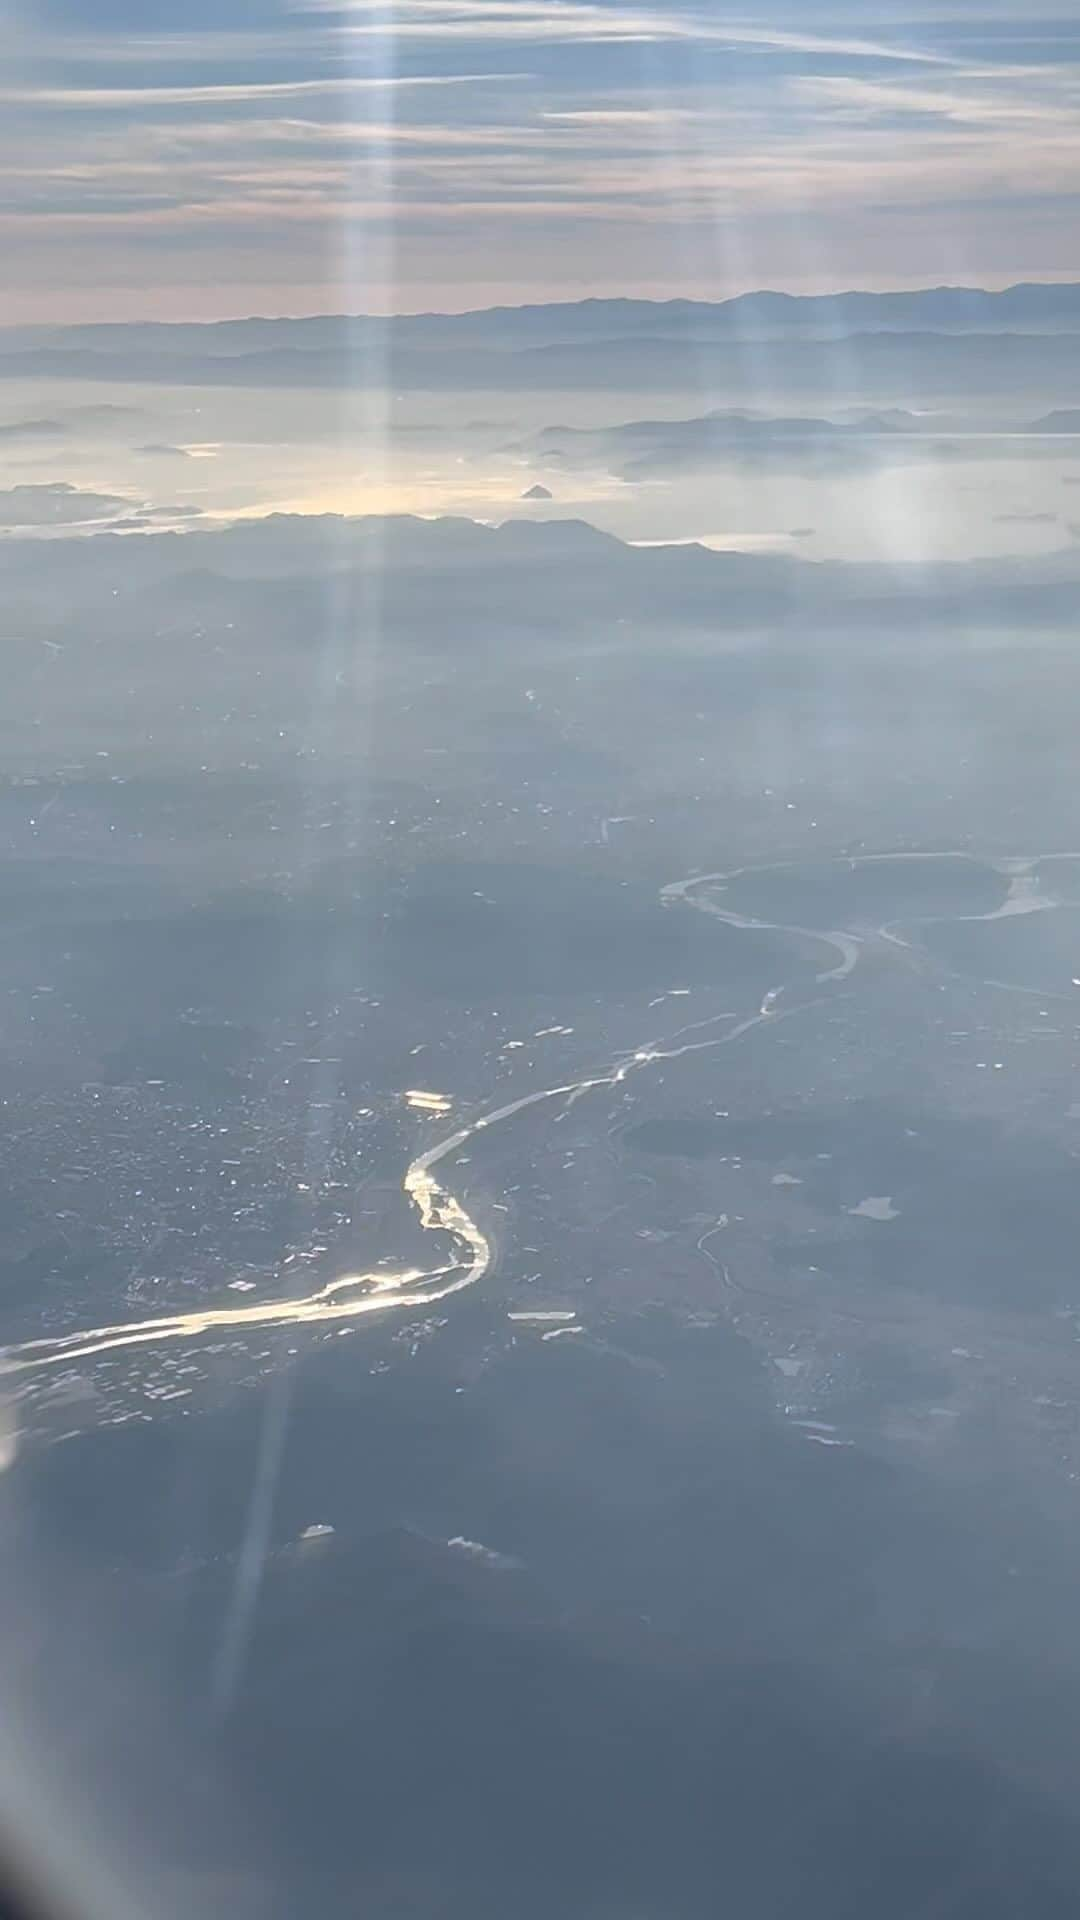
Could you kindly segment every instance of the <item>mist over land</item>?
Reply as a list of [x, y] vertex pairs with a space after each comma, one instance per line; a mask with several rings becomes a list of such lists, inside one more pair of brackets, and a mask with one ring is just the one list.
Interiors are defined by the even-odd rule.
[[47, 1580], [54, 1626], [11, 1698], [80, 1738], [50, 1776], [62, 1800], [86, 1749], [135, 1742], [141, 1783], [124, 1802], [154, 1835], [151, 1879], [215, 1909], [439, 1912], [705, 1915], [720, 1896], [747, 1915], [908, 1915], [934, 1897], [950, 1916], [1070, 1912], [1080, 1872], [1068, 1809], [1077, 1784], [1074, 1583], [1077, 940], [1080, 936], [1080, 804], [1071, 777], [1076, 711], [1075, 288], [699, 306], [601, 302], [440, 318], [18, 331], [1, 348], [5, 1003], [0, 1043], [10, 1120], [0, 1238], [17, 1454], [2, 1491], [19, 1567], [5, 1609], [19, 1637]]
[[4, 24], [5, 302], [0, 329], [0, 1098], [2, 1834], [57, 1912], [439, 1920], [1070, 1920], [1078, 1908], [1078, 1233], [1080, 286], [1075, 282], [1080, 29], [999, 0], [884, 13], [801, 0], [774, 16], [626, 0], [214, 0], [32, 0]]

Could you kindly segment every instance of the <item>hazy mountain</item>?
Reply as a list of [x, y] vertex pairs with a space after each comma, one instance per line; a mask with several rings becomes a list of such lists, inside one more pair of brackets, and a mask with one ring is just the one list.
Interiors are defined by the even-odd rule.
[[552, 466], [576, 467], [601, 460], [626, 479], [711, 465], [719, 459], [776, 460], [817, 463], [823, 460], [861, 460], [870, 456], [873, 441], [926, 431], [926, 423], [902, 410], [840, 422], [822, 418], [787, 417], [719, 410], [694, 418], [670, 420], [638, 420], [598, 429], [552, 426], [541, 431], [527, 449]]
[[947, 288], [900, 294], [859, 293], [814, 297], [762, 292], [719, 303], [599, 300], [486, 310], [462, 315], [330, 316], [296, 319], [6, 329], [0, 333], [0, 377], [76, 378], [131, 383], [378, 389], [389, 379], [402, 390], [526, 391], [532, 388], [640, 386], [675, 390], [696, 382], [702, 368], [688, 348], [708, 354], [710, 380], [721, 385], [827, 390], [841, 379], [853, 399], [861, 386], [877, 388], [885, 401], [904, 400], [905, 391], [966, 394], [997, 383], [1010, 392], [1044, 388], [1048, 379], [1072, 378], [1076, 362], [1074, 336], [1080, 329], [1080, 284], [1019, 286], [999, 293]]
[[672, 335], [710, 340], [727, 336], [766, 339], [805, 335], [827, 338], [865, 332], [1080, 332], [1080, 282], [1017, 285], [1000, 291], [947, 286], [902, 292], [853, 292], [806, 296], [766, 289], [714, 302], [695, 300], [597, 299], [481, 309], [472, 312], [406, 314], [386, 318], [364, 315], [319, 315], [297, 319], [256, 317], [208, 323], [174, 322], [0, 328], [0, 348], [7, 352], [39, 347], [107, 352], [123, 347], [182, 355], [243, 355], [287, 348], [315, 354], [387, 340], [411, 349], [455, 350], [477, 345], [518, 347]]
[[1056, 410], [1038, 420], [1032, 422], [1029, 430], [1034, 433], [1073, 435], [1080, 435], [1080, 408]]

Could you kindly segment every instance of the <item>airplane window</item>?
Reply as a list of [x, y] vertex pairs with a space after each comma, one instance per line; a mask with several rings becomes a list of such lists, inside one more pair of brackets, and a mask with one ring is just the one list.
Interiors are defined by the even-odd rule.
[[1080, 1910], [1080, 1529], [1080, 787], [1079, 19], [1008, 0], [118, 0], [27, 0], [3, 11], [0, 401], [0, 1865], [20, 1897], [76, 1920], [508, 1920], [1063, 1920]]

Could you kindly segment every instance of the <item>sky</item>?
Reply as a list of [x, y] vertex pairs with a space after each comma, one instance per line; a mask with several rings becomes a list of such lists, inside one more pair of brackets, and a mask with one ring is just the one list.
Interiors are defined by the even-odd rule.
[[1066, 278], [1076, 269], [1080, 186], [1080, 14], [1042, 12], [1021, 0], [778, 0], [774, 7], [666, 0], [285, 0], [17, 0], [0, 0], [0, 159], [6, 183], [0, 226], [6, 269], [0, 315], [10, 322], [456, 309], [597, 295], [719, 298], [765, 284], [795, 291]]

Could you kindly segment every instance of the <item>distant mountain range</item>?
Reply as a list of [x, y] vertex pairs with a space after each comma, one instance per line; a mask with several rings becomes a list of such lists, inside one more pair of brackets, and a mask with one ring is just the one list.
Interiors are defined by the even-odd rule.
[[493, 308], [457, 314], [425, 313], [389, 317], [330, 315], [295, 319], [255, 317], [211, 323], [146, 323], [0, 328], [0, 354], [40, 349], [110, 353], [122, 347], [156, 353], [228, 356], [290, 351], [323, 354], [391, 338], [396, 347], [415, 351], [542, 347], [644, 339], [781, 339], [793, 336], [828, 339], [863, 333], [1080, 333], [1080, 283], [1021, 283], [999, 291], [947, 286], [902, 292], [850, 292], [810, 296], [763, 290], [716, 302], [679, 299], [664, 302], [623, 298]]
[[892, 405], [933, 406], [995, 394], [1034, 410], [1071, 402], [1080, 362], [1080, 283], [1018, 286], [999, 292], [947, 287], [908, 293], [854, 293], [807, 297], [761, 291], [724, 302], [609, 300], [493, 309], [469, 314], [248, 319], [213, 323], [143, 323], [0, 330], [0, 379], [78, 379], [125, 384], [252, 388], [500, 393], [552, 391], [701, 392], [735, 405], [743, 394], [760, 396], [771, 411], [778, 399], [841, 391], [882, 411]]
[[[139, 636], [157, 627], [165, 610], [171, 623], [204, 628], [208, 606], [224, 595], [231, 619], [241, 598], [259, 587], [259, 621], [277, 617], [284, 583], [311, 581], [321, 594], [330, 575], [360, 575], [374, 566], [382, 578], [387, 606], [409, 610], [410, 631], [444, 633], [451, 605], [470, 633], [478, 620], [506, 631], [504, 621], [528, 605], [541, 625], [550, 612], [555, 632], [569, 618], [673, 619], [713, 617], [721, 604], [730, 615], [744, 596], [756, 606], [810, 614], [823, 607], [834, 622], [842, 607], [864, 609], [868, 601], [968, 606], [984, 594], [997, 619], [1011, 596], [1032, 597], [1074, 617], [1080, 549], [1069, 547], [1056, 556], [914, 567], [811, 563], [791, 555], [719, 551], [693, 543], [634, 546], [579, 519], [510, 519], [495, 527], [460, 517], [272, 515], [216, 529], [144, 534], [135, 540], [113, 532], [50, 540], [46, 568], [40, 539], [9, 535], [0, 542], [0, 586], [13, 603], [68, 606], [75, 594], [84, 610], [98, 599], [112, 631], [147, 596], [165, 596], [135, 622]], [[308, 629], [292, 627], [289, 645]]]
[[967, 418], [934, 410], [921, 413], [890, 409], [838, 419], [717, 410], [689, 418], [632, 420], [604, 427], [549, 426], [510, 449], [553, 469], [577, 470], [601, 462], [625, 479], [703, 468], [727, 461], [843, 462], [882, 457], [881, 441], [943, 444], [977, 434], [998, 443], [994, 451], [1009, 451], [1017, 440], [1026, 444], [1030, 438], [1080, 436], [1080, 409], [1060, 409], [1036, 419]]

